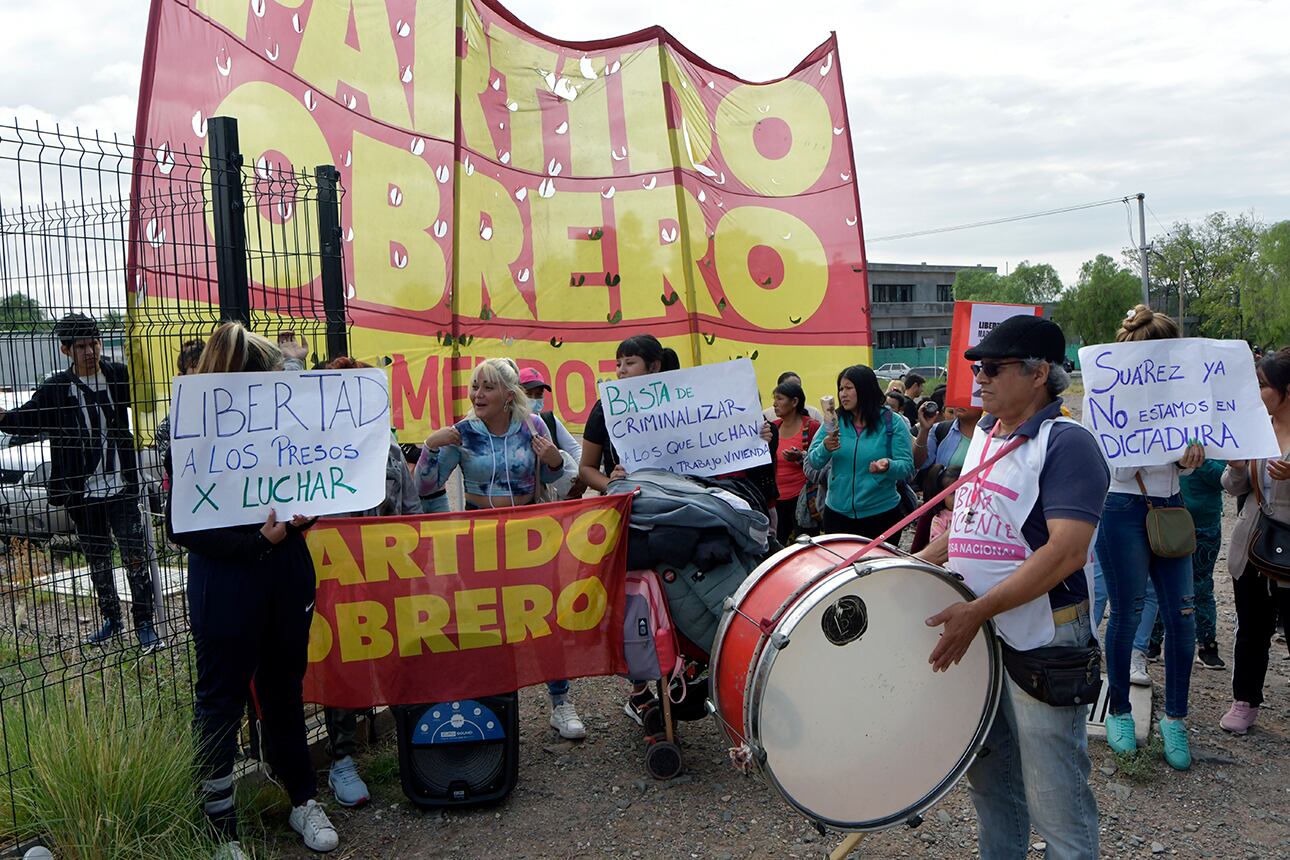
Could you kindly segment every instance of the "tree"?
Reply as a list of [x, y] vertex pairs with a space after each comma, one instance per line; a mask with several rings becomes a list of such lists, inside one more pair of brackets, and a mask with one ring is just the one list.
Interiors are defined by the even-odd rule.
[[1105, 343], [1113, 339], [1128, 309], [1134, 307], [1140, 300], [1140, 280], [1137, 274], [1117, 265], [1111, 257], [1102, 254], [1082, 265], [1077, 284], [1063, 294], [1054, 313], [1056, 321], [1062, 326], [1068, 337], [1077, 337], [1085, 344]]
[[1247, 264], [1241, 274], [1243, 288], [1241, 312], [1245, 337], [1256, 344], [1275, 348], [1290, 343], [1290, 221], [1282, 221], [1270, 227], [1259, 236], [1256, 258]]
[[100, 321], [100, 327], [105, 334], [124, 334], [126, 319], [119, 311], [112, 310], [103, 315]]
[[[1242, 301], [1246, 279], [1252, 276], [1257, 258], [1259, 237], [1264, 231], [1264, 226], [1250, 216], [1242, 214], [1233, 218], [1224, 212], [1214, 212], [1198, 223], [1176, 222], [1166, 235], [1153, 237], [1149, 266], [1153, 308], [1177, 316], [1180, 280], [1185, 291], [1185, 313], [1198, 319], [1196, 326], [1187, 328], [1187, 335], [1218, 338], [1244, 338], [1248, 311], [1242, 311]], [[1125, 249], [1126, 259], [1137, 260], [1137, 250]]]
[[45, 315], [37, 300], [19, 291], [5, 296], [0, 302], [0, 327], [7, 329], [23, 329], [30, 330], [37, 327], [45, 321]]
[[1032, 264], [1028, 261], [1023, 261], [1008, 275], [1002, 275], [981, 269], [964, 269], [957, 273], [953, 288], [953, 294], [956, 301], [972, 301], [1026, 304], [1040, 304], [1054, 300], [1063, 288], [1060, 279], [1054, 268], [1047, 264]]

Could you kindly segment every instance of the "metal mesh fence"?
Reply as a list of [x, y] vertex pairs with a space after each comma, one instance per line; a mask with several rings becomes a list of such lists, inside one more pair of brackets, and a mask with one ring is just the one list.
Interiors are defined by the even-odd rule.
[[[334, 170], [298, 171], [288, 165], [244, 164], [236, 149], [236, 126], [217, 149], [213, 119], [207, 152], [175, 151], [54, 128], [0, 126], [0, 408], [7, 411], [0, 421], [0, 845], [12, 839], [17, 823], [11, 800], [29, 762], [28, 730], [49, 706], [115, 709], [128, 720], [145, 719], [150, 711], [190, 708], [195, 669], [187, 621], [184, 553], [165, 538], [162, 451], [172, 377], [185, 344], [204, 341], [221, 318], [239, 318], [272, 339], [286, 329], [310, 345], [309, 365], [326, 356], [328, 312], [321, 281], [329, 256], [339, 267], [338, 200]], [[94, 338], [81, 336], [64, 346], [59, 320], [80, 313], [98, 325], [102, 363], [92, 375], [80, 370]], [[86, 641], [116, 618], [121, 628], [95, 645]], [[331, 305], [332, 334], [345, 318], [333, 295]], [[150, 649], [149, 625], [164, 644]]]

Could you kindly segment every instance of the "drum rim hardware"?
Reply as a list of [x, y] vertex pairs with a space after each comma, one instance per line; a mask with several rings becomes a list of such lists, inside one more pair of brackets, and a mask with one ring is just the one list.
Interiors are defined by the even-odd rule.
[[[911, 826], [956, 786], [981, 751], [998, 711], [1004, 680], [1001, 643], [992, 622], [981, 627], [987, 649], [988, 682], [982, 697], [976, 728], [964, 749], [936, 783], [914, 802], [882, 819], [835, 821], [801, 805], [778, 779], [760, 742], [763, 698], [774, 662], [806, 615], [835, 601], [811, 598], [814, 591], [826, 596], [838, 587], [846, 576], [865, 577], [895, 567], [906, 569], [913, 565], [933, 574], [968, 600], [976, 598], [959, 575], [889, 546], [882, 547], [890, 556], [853, 560], [828, 545], [866, 540], [852, 535], [827, 535], [820, 538], [801, 539], [765, 560], [725, 603], [725, 610], [714, 640], [710, 664], [714, 669], [721, 663], [723, 646], [736, 647], [726, 641], [739, 617], [753, 625], [756, 638], [750, 645], [747, 632], [738, 634], [738, 655], [750, 649], [749, 663], [735, 692], [742, 700], [744, 726], [731, 726], [722, 715], [719, 682], [713, 680], [706, 706], [732, 744], [731, 756], [741, 770], [756, 769], [792, 807], [816, 825], [851, 834], [874, 832], [906, 824]], [[769, 619], [755, 619], [739, 609], [754, 587], [788, 560], [810, 546], [818, 546], [844, 563], [821, 567], [817, 573], [807, 575], [808, 582], [797, 586]]]

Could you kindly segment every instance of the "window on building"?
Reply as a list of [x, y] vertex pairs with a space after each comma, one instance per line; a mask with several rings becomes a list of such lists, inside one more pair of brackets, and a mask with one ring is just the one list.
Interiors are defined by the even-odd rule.
[[906, 284], [873, 284], [873, 303], [900, 303], [913, 301], [914, 286]]
[[953, 284], [937, 284], [937, 302], [953, 302]]
[[882, 349], [913, 348], [918, 346], [917, 330], [896, 330], [894, 331], [877, 331], [877, 348]]

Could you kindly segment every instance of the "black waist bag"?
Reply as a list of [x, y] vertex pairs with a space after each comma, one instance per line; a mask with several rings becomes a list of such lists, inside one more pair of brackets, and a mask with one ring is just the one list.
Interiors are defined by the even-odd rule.
[[1051, 706], [1064, 707], [1079, 705], [1090, 705], [1096, 702], [1102, 686], [1101, 666], [1102, 656], [1100, 648], [1095, 642], [1088, 647], [1062, 646], [1049, 646], [1023, 651], [1016, 650], [1002, 642], [1003, 662], [1012, 680], [1031, 696]]

